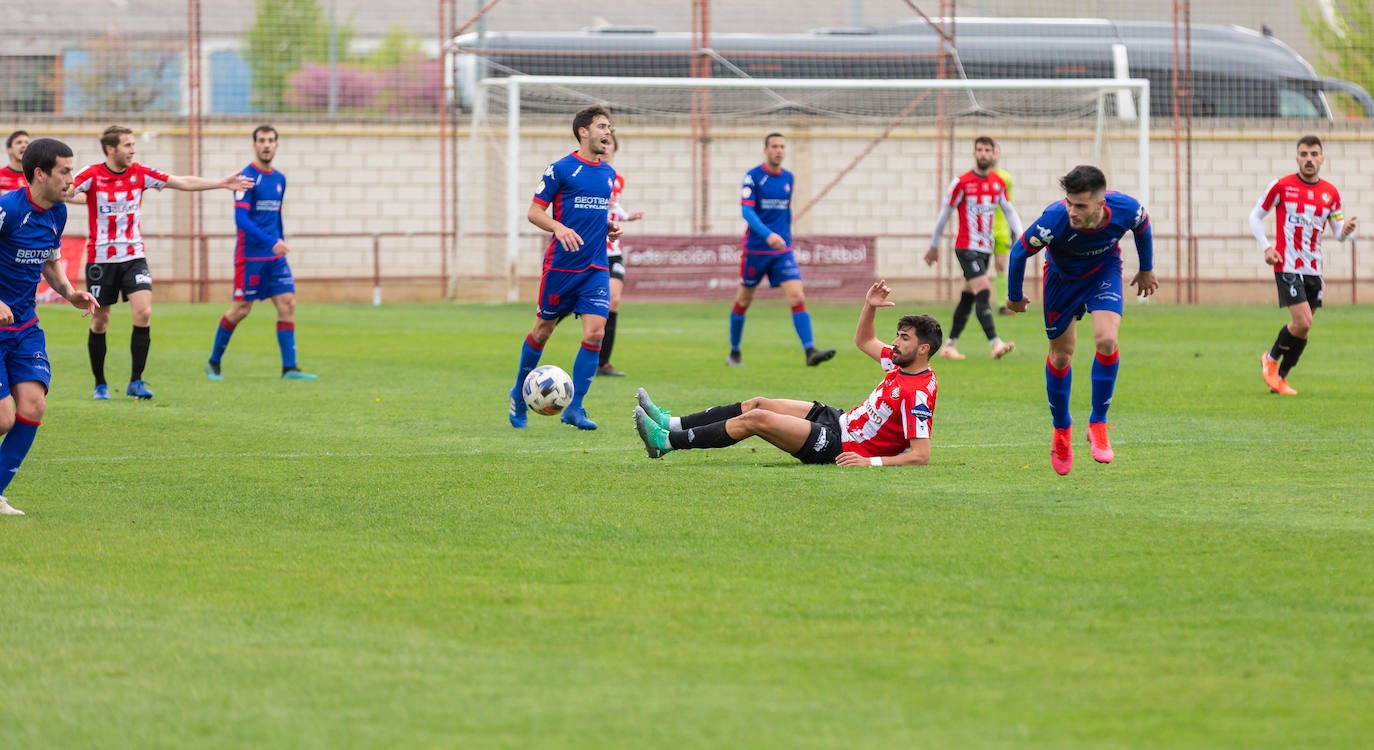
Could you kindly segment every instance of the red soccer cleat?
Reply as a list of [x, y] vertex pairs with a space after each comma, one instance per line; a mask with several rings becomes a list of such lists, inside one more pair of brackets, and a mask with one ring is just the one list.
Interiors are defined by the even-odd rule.
[[1089, 422], [1087, 434], [1092, 456], [1097, 463], [1111, 463], [1114, 458], [1114, 453], [1108, 438], [1108, 424], [1104, 422], [1097, 423]]
[[1067, 475], [1072, 468], [1073, 456], [1071, 433], [1071, 428], [1054, 428], [1050, 457], [1052, 468], [1060, 475]]

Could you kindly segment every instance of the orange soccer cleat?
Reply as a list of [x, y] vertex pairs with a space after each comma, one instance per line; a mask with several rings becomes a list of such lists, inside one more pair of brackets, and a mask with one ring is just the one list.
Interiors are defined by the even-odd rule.
[[1298, 392], [1290, 386], [1285, 377], [1279, 381], [1279, 388], [1275, 392], [1281, 395], [1298, 395]]
[[1054, 428], [1050, 457], [1052, 468], [1060, 475], [1067, 475], [1072, 468], [1073, 456], [1071, 433], [1071, 428]]
[[1261, 356], [1262, 368], [1262, 378], [1272, 393], [1278, 393], [1282, 392], [1283, 379], [1278, 375], [1278, 362], [1270, 358], [1267, 352]]
[[1087, 434], [1092, 456], [1097, 463], [1111, 463], [1114, 458], [1114, 452], [1108, 438], [1108, 424], [1104, 422], [1089, 422]]

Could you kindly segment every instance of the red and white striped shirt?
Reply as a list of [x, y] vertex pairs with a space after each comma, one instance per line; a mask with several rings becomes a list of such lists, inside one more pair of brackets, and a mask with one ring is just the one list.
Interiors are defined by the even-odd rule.
[[842, 449], [867, 457], [899, 455], [909, 448], [911, 439], [930, 438], [938, 386], [934, 371], [928, 368], [920, 373], [906, 374], [891, 361], [892, 348], [888, 346], [882, 349], [880, 362], [886, 374], [884, 379], [865, 401], [841, 416]]
[[[1257, 205], [1256, 212], [1259, 216], [1275, 209], [1278, 235], [1274, 246], [1280, 257], [1280, 262], [1274, 266], [1275, 273], [1296, 273], [1310, 275], [1322, 275], [1321, 235], [1329, 221], [1339, 233], [1343, 222], [1341, 199], [1334, 185], [1320, 178], [1316, 183], [1306, 183], [1296, 174], [1290, 174], [1271, 183]], [[1269, 245], [1261, 223], [1256, 237], [1264, 248]]]
[[171, 177], [166, 173], [135, 162], [122, 173], [112, 172], [103, 161], [86, 167], [75, 177], [74, 192], [87, 194], [88, 229], [87, 263], [114, 263], [144, 257], [144, 245], [141, 234], [141, 205], [144, 192], [149, 188], [161, 190]]
[[982, 176], [971, 170], [951, 181], [942, 210], [933, 233], [932, 246], [936, 246], [951, 212], [957, 211], [959, 219], [958, 233], [954, 245], [956, 249], [992, 252], [995, 243], [993, 228], [996, 209], [1001, 207], [1014, 237], [1019, 236], [1021, 228], [1019, 219], [1007, 198], [1008, 187], [1000, 175], [994, 170]]

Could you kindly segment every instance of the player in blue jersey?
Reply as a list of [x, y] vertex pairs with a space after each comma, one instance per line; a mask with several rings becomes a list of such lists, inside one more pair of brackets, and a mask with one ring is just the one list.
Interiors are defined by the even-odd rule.
[[1071, 418], [1070, 413], [1071, 363], [1076, 343], [1076, 321], [1090, 313], [1096, 355], [1091, 369], [1092, 405], [1087, 434], [1094, 461], [1110, 464], [1115, 455], [1108, 439], [1106, 415], [1112, 400], [1119, 364], [1118, 332], [1123, 312], [1123, 277], [1120, 241], [1128, 231], [1133, 233], [1139, 262], [1138, 271], [1130, 283], [1146, 298], [1159, 287], [1153, 269], [1151, 228], [1147, 211], [1135, 198], [1107, 189], [1105, 175], [1095, 166], [1077, 166], [1059, 180], [1067, 198], [1050, 205], [1011, 248], [1006, 306], [1014, 312], [1025, 312], [1029, 301], [1022, 292], [1027, 257], [1045, 249], [1046, 255], [1043, 286], [1045, 331], [1050, 343], [1045, 369], [1047, 394], [1054, 430], [1050, 456], [1053, 469], [1062, 476], [1072, 468]]
[[237, 325], [251, 313], [255, 301], [271, 299], [277, 311], [276, 333], [281, 357], [281, 378], [288, 380], [315, 380], [318, 376], [299, 370], [296, 357], [294, 279], [286, 256], [289, 250], [285, 241], [281, 212], [286, 186], [286, 177], [271, 165], [278, 147], [278, 134], [274, 126], [263, 124], [253, 130], [254, 161], [241, 170], [240, 175], [253, 181], [253, 187], [235, 195], [235, 223], [238, 229], [235, 250], [234, 290], [231, 307], [219, 321], [206, 371], [210, 380], [223, 380], [221, 361]]
[[609, 217], [616, 171], [601, 158], [611, 147], [613, 131], [608, 110], [596, 105], [576, 113], [571, 128], [579, 149], [549, 165], [542, 175], [526, 217], [531, 223], [552, 235], [545, 249], [535, 324], [523, 340], [516, 380], [509, 394], [509, 421], [515, 429], [527, 426], [526, 405], [520, 393], [526, 375], [538, 365], [545, 345], [560, 320], [572, 313], [582, 320], [582, 341], [571, 371], [575, 394], [572, 403], [562, 412], [561, 421], [584, 430], [595, 430], [598, 425], [587, 417], [583, 402], [599, 365], [599, 354], [610, 309], [610, 280], [607, 243], [620, 237], [620, 225]]
[[47, 281], [56, 293], [89, 316], [99, 305], [89, 292], [73, 290], [60, 264], [60, 245], [68, 214], [63, 200], [74, 183], [73, 152], [65, 143], [45, 137], [30, 142], [22, 160], [27, 187], [0, 195], [0, 432], [5, 433], [0, 445], [0, 515], [23, 515], [3, 495], [31, 448], [46, 408], [46, 398], [51, 376], [44, 335], [38, 324], [35, 297], [40, 278]]
[[806, 365], [815, 366], [832, 358], [837, 350], [815, 348], [811, 318], [806, 308], [801, 274], [792, 250], [791, 223], [791, 203], [794, 175], [781, 167], [786, 151], [786, 138], [775, 131], [765, 137], [764, 162], [750, 170], [744, 178], [741, 199], [741, 213], [748, 226], [743, 243], [740, 283], [730, 316], [730, 350], [726, 365], [742, 366], [741, 345], [746, 313], [753, 300], [757, 287], [766, 276], [771, 287], [781, 287], [791, 309], [794, 328], [805, 351]]

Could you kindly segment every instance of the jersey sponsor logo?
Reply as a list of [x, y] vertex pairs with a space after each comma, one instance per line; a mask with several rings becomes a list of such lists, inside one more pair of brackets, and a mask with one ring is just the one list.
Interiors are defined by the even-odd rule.
[[759, 204], [759, 208], [763, 210], [785, 210], [789, 208], [790, 204], [790, 199], [786, 198], [763, 198]]
[[259, 211], [281, 211], [282, 201], [271, 199], [263, 199], [255, 202], [254, 205], [254, 210]]
[[601, 196], [575, 196], [573, 203], [573, 209], [591, 209], [601, 211], [608, 211], [610, 204], [609, 199]]
[[36, 265], [44, 263], [49, 259], [51, 252], [50, 248], [43, 248], [39, 249], [31, 248], [20, 248], [15, 251], [14, 261], [19, 264]]

